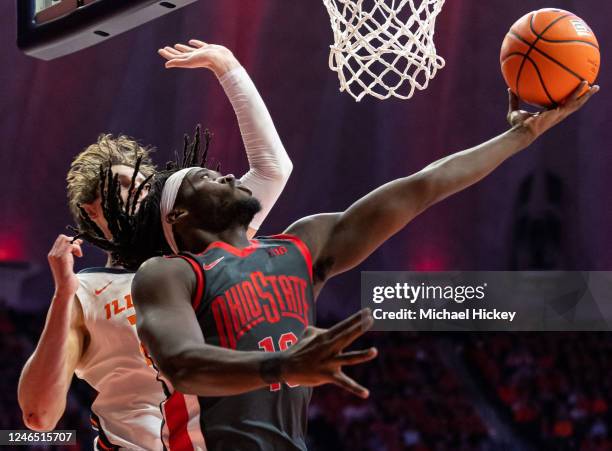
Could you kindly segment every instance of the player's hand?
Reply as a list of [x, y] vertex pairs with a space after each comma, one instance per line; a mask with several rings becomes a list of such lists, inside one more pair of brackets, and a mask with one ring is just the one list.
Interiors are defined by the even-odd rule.
[[369, 309], [364, 309], [327, 330], [311, 327], [307, 328], [303, 338], [297, 343], [284, 352], [285, 357], [282, 369], [283, 380], [288, 383], [309, 386], [316, 386], [328, 383], [333, 383], [349, 391], [362, 398], [366, 398], [370, 395], [368, 390], [346, 375], [342, 370], [343, 366], [360, 364], [374, 359], [377, 354], [376, 348], [347, 352], [343, 350], [373, 326], [373, 318]]
[[534, 113], [532, 113], [519, 109], [519, 98], [508, 88], [509, 102], [509, 106], [507, 119], [511, 126], [521, 126], [530, 132], [531, 138], [535, 139], [576, 111], [586, 104], [591, 97], [599, 91], [599, 86], [595, 85], [590, 88], [582, 95], [581, 94], [587, 86], [587, 82], [583, 81], [563, 104], [553, 108]]
[[200, 40], [192, 39], [188, 41], [189, 45], [181, 44], [175, 44], [174, 47], [167, 46], [158, 50], [158, 54], [167, 60], [165, 64], [165, 68], [206, 68], [211, 70], [219, 77], [236, 67], [240, 66], [240, 64], [231, 51], [224, 46], [213, 44], [208, 44]]
[[56, 240], [52, 248], [48, 254], [48, 261], [54, 278], [56, 293], [60, 293], [68, 295], [75, 294], [79, 286], [79, 282], [74, 271], [74, 256], [82, 257], [83, 253], [81, 248], [82, 240], [78, 239], [73, 242], [73, 238], [60, 234]]

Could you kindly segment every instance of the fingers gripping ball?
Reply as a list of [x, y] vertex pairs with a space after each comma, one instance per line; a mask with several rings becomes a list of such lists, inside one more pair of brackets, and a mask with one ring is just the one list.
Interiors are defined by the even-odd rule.
[[[539, 106], [548, 107], [560, 104], [577, 88], [581, 81], [586, 80], [590, 86], [594, 83], [599, 72], [600, 54], [598, 43], [594, 33], [584, 21], [569, 11], [548, 8], [530, 12], [514, 23], [503, 41], [500, 57], [502, 73], [509, 88], [527, 103]], [[585, 85], [584, 92], [589, 87]]]

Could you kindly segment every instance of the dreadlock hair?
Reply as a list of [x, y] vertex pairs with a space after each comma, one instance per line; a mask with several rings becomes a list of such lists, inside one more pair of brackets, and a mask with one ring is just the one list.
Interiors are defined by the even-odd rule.
[[[78, 207], [88, 227], [76, 229], [77, 238], [81, 237], [87, 241], [111, 253], [113, 263], [129, 269], [136, 269], [146, 260], [155, 256], [166, 255], [172, 252], [164, 237], [160, 213], [161, 194], [166, 180], [174, 173], [184, 168], [197, 166], [205, 167], [212, 135], [207, 128], [204, 132], [204, 150], [200, 157], [201, 137], [201, 127], [198, 123], [192, 142], [185, 134], [182, 157], [180, 161], [175, 151], [175, 161], [171, 161], [166, 164], [166, 170], [151, 174], [134, 190], [136, 177], [143, 157], [137, 157], [126, 203], [120, 197], [121, 188], [117, 175], [113, 175], [110, 167], [100, 167], [100, 189], [102, 210], [113, 238], [109, 240], [81, 206]], [[141, 203], [136, 212], [138, 201], [146, 185], [150, 185], [150, 192]]]

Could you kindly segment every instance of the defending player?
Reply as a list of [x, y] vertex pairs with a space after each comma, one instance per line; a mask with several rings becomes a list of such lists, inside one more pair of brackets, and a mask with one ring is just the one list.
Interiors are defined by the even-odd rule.
[[[166, 239], [186, 253], [172, 258], [152, 258], [141, 267], [133, 282], [132, 291], [138, 315], [138, 332], [160, 370], [169, 396], [163, 405], [166, 421], [162, 440], [172, 449], [190, 449], [207, 445], [212, 449], [304, 449], [306, 416], [311, 386], [332, 382], [365, 397], [368, 391], [335, 368], [332, 372], [311, 353], [309, 362], [296, 370], [295, 361], [315, 340], [324, 342], [330, 338], [310, 328], [314, 319], [315, 299], [327, 279], [357, 265], [416, 216], [444, 198], [479, 181], [509, 157], [529, 146], [535, 139], [584, 105], [600, 89], [594, 85], [582, 98], [577, 97], [584, 83], [562, 107], [534, 114], [518, 110], [518, 99], [510, 93], [508, 119], [513, 128], [485, 143], [441, 159], [413, 175], [387, 183], [355, 203], [344, 212], [314, 215], [296, 222], [283, 234], [249, 241], [246, 231], [248, 222], [259, 209], [259, 202], [235, 179], [204, 168], [189, 168], [156, 175], [152, 188], [130, 229], [119, 234], [133, 235], [136, 229], [157, 224]], [[158, 248], [162, 233], [147, 237], [137, 234], [137, 244], [128, 252]], [[360, 361], [371, 358], [372, 349], [354, 357]], [[121, 212], [108, 220], [119, 220]]]
[[[23, 369], [18, 390], [18, 396], [25, 424], [32, 429], [42, 431], [53, 429], [65, 410], [66, 398], [73, 374], [87, 381], [99, 393], [92, 407], [92, 424], [99, 430], [96, 449], [114, 449], [118, 447], [151, 450], [163, 448], [160, 440], [161, 416], [159, 405], [163, 397], [160, 384], [155, 380], [156, 374], [142, 353], [136, 333], [134, 311], [130, 295], [130, 286], [134, 273], [121, 268], [110, 256], [105, 268], [90, 268], [75, 275], [73, 271], [73, 256], [82, 256], [80, 239], [73, 243], [71, 238], [60, 234], [48, 256], [55, 283], [55, 290], [45, 326], [37, 347]], [[250, 78], [230, 51], [223, 47], [192, 40], [189, 46], [179, 44], [159, 50], [161, 56], [172, 61], [167, 67], [192, 68], [204, 67], [210, 69], [218, 78], [236, 113], [250, 167], [241, 180], [263, 200], [264, 208], [250, 221], [247, 234], [252, 237], [281, 193], [292, 169], [292, 165], [265, 106]], [[141, 156], [140, 173], [134, 174], [133, 189], [137, 188], [154, 170], [146, 148], [124, 136], [116, 138], [105, 135], [75, 158], [68, 174], [68, 194], [71, 211], [82, 228], [89, 229], [79, 208], [80, 204], [97, 227], [104, 236], [111, 237], [109, 227], [103, 216], [99, 192], [100, 166], [111, 162], [113, 174], [117, 174], [123, 200], [127, 199], [137, 157]], [[143, 188], [140, 198], [147, 195]]]

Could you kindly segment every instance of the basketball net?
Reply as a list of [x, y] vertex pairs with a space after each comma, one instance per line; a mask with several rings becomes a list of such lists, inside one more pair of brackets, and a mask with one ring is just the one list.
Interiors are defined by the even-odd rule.
[[430, 80], [434, 78], [438, 69], [444, 68], [445, 60], [436, 54], [434, 39], [435, 19], [441, 10], [445, 0], [323, 0], [329, 14], [335, 42], [330, 46], [329, 67], [339, 75], [340, 91], [346, 91], [359, 102], [367, 94], [383, 100], [393, 96], [402, 99], [408, 99], [413, 96], [415, 89], [422, 90], [426, 89]]

